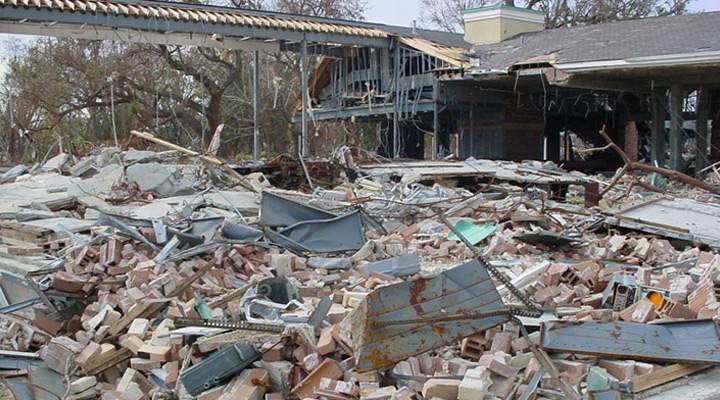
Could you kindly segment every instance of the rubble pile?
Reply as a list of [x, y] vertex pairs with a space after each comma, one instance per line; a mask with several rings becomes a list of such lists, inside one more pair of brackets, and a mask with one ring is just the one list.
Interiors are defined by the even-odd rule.
[[[720, 341], [714, 321], [720, 308], [717, 280], [720, 271], [719, 234], [703, 225], [718, 226], [717, 198], [692, 188], [686, 196], [664, 196], [617, 184], [600, 202], [593, 201], [592, 182], [606, 187], [610, 179], [565, 173], [552, 165], [468, 161], [480, 182], [474, 190], [435, 167], [426, 169], [421, 165], [353, 165], [359, 177], [311, 194], [274, 188], [259, 170], [230, 168], [181, 151], [156, 152], [105, 148], [77, 161], [64, 153], [37, 167], [6, 170], [0, 190], [0, 292], [0, 366], [4, 383], [18, 398], [108, 399], [420, 399], [493, 399], [575, 398], [610, 391], [633, 395], [720, 364]], [[672, 181], [662, 191], [682, 193]]]

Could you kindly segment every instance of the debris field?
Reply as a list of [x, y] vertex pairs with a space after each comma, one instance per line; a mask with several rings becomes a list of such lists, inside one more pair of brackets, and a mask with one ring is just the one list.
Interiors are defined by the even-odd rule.
[[[487, 160], [368, 163], [347, 152], [338, 160], [315, 160], [305, 165], [290, 158], [240, 165], [186, 150], [138, 132], [156, 151], [100, 147], [82, 158], [63, 153], [38, 166], [6, 169], [0, 179], [0, 378], [17, 399], [368, 399], [476, 399], [647, 398], [720, 365], [720, 332], [716, 323], [720, 307], [719, 198], [705, 189], [656, 174], [625, 176], [618, 179], [561, 170], [551, 162], [504, 162]], [[717, 176], [703, 183], [717, 186]]]

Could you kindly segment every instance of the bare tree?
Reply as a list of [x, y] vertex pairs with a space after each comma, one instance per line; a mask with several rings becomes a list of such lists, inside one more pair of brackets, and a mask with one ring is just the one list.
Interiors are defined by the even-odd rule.
[[[43, 153], [51, 143], [61, 137], [68, 137], [79, 143], [107, 141], [112, 138], [111, 122], [116, 122], [119, 136], [124, 136], [132, 129], [149, 129], [180, 145], [197, 148], [204, 145], [219, 124], [225, 124], [223, 149], [226, 155], [247, 154], [252, 150], [252, 52], [203, 48], [143, 45], [69, 39], [40, 39], [24, 49], [17, 49], [4, 89], [0, 94], [0, 151], [17, 159]], [[260, 61], [260, 120], [264, 149], [271, 153], [285, 151], [296, 135], [290, 121], [295, 113], [300, 86], [298, 57], [293, 54], [261, 54]], [[349, 0], [231, 0], [236, 7], [269, 9], [286, 12], [362, 20], [365, 2]], [[111, 102], [115, 107], [114, 116], [109, 112]]]
[[463, 26], [462, 11], [474, 8], [488, 6], [496, 3], [496, 0], [422, 0], [421, 4], [420, 21], [427, 25], [451, 32], [462, 32]]
[[422, 0], [420, 18], [426, 25], [453, 32], [461, 32], [463, 28], [461, 11], [473, 8], [501, 4], [526, 8], [542, 11], [546, 14], [545, 28], [552, 29], [562, 27], [593, 24], [604, 22], [657, 16], [672, 15], [687, 13], [689, 4], [695, 0]]

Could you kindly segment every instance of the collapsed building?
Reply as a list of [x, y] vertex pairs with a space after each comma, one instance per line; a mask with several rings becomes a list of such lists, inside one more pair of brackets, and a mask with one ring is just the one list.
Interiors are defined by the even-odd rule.
[[[307, 79], [300, 121], [306, 134], [313, 120], [362, 117], [385, 124], [383, 155], [435, 158], [453, 153], [463, 161], [360, 160], [347, 148], [340, 161], [282, 157], [263, 162], [238, 163], [181, 147], [144, 132], [131, 132], [147, 146], [140, 149], [100, 147], [84, 155], [61, 153], [41, 164], [3, 168], [0, 183], [0, 380], [16, 399], [391, 399], [612, 399], [717, 398], [720, 392], [720, 331], [718, 327], [720, 267], [718, 223], [720, 176], [714, 166], [703, 180], [683, 174], [682, 120], [696, 119], [695, 171], [714, 159], [713, 84], [714, 42], [697, 38], [716, 30], [720, 12], [539, 32], [540, 14], [505, 6], [466, 11], [466, 36], [358, 22], [176, 3], [79, 0], [53, 2], [0, 0], [0, 26], [4, 31], [76, 37], [294, 51], [327, 56]], [[571, 170], [573, 150], [588, 156], [600, 152], [608, 166], [621, 159], [625, 166], [611, 178]], [[665, 167], [666, 96], [670, 86], [669, 169]], [[683, 103], [681, 93], [698, 90], [694, 116]], [[631, 35], [647, 39], [642, 50], [621, 39]], [[643, 130], [652, 132], [649, 153], [640, 151]], [[648, 153], [656, 165], [637, 162]], [[665, 31], [662, 43], [649, 32]]]

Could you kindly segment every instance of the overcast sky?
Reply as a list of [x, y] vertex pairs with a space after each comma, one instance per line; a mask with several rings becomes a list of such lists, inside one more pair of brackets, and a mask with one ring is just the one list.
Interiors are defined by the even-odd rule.
[[[418, 19], [420, 8], [420, 0], [368, 0], [368, 9], [366, 13], [366, 20], [374, 22], [379, 22], [392, 25], [412, 26], [413, 20]], [[21, 36], [0, 34], [0, 82], [6, 71], [7, 46], [8, 42], [14, 39], [21, 38]], [[692, 11], [716, 11], [720, 10], [720, 0], [696, 0], [691, 5]]]
[[[380, 22], [393, 25], [411, 26], [413, 20], [418, 19], [421, 0], [368, 0], [369, 9], [366, 13], [367, 21]], [[720, 10], [720, 0], [695, 0], [691, 5], [692, 11], [716, 11]]]

